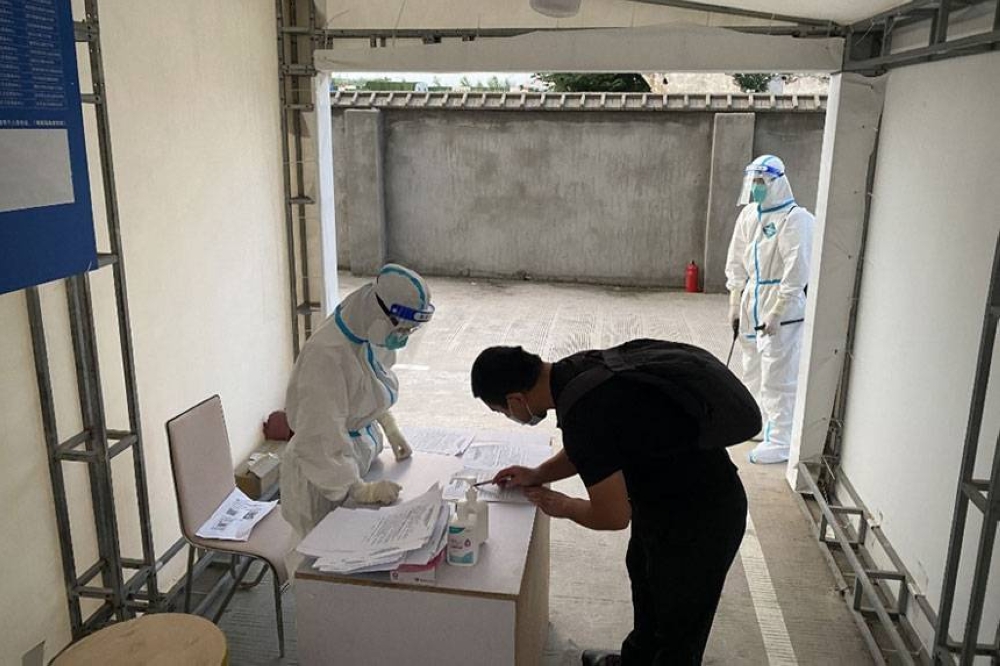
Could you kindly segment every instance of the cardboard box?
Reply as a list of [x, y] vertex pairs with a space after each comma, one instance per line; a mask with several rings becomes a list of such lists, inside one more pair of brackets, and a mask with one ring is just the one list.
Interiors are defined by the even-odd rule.
[[252, 499], [259, 499], [266, 493], [277, 486], [280, 480], [280, 456], [287, 442], [275, 441], [266, 441], [251, 454], [249, 459], [238, 466], [235, 473], [236, 486]]

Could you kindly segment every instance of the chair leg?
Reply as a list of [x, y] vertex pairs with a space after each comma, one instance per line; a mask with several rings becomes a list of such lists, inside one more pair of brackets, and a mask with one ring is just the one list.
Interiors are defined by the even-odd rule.
[[193, 545], [189, 544], [187, 564], [184, 605], [183, 609], [185, 613], [190, 613], [190, 608], [193, 577], [193, 568], [195, 549]]
[[280, 656], [285, 657], [283, 616], [281, 597], [282, 590], [279, 581], [276, 569], [268, 563], [271, 569], [272, 573], [273, 584], [275, 600], [275, 610]]
[[231, 567], [230, 574], [233, 578], [233, 583], [222, 603], [219, 607], [212, 619], [213, 623], [217, 624], [223, 613], [227, 607], [231, 599], [240, 585], [241, 580], [248, 570], [252, 560], [248, 560], [241, 570], [237, 570], [237, 567], [233, 566], [234, 562], [239, 556], [234, 554], [230, 556], [231, 558]]
[[241, 583], [241, 589], [245, 590], [247, 589], [251, 589], [259, 585], [270, 566], [266, 563], [262, 565], [262, 566], [258, 574], [254, 580], [250, 582], [245, 583]]

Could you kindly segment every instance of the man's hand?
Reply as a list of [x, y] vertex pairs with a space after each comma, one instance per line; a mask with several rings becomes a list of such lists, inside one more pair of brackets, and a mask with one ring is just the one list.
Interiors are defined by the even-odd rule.
[[729, 297], [729, 307], [728, 318], [734, 334], [738, 335], [740, 318], [741, 316], [741, 308], [742, 292], [738, 291], [731, 291]]
[[574, 518], [574, 504], [580, 501], [541, 486], [524, 487], [524, 495], [545, 514], [554, 518]]
[[781, 314], [775, 311], [772, 311], [766, 315], [762, 323], [762, 333], [768, 336], [777, 334], [779, 332], [781, 324]]
[[520, 466], [512, 466], [503, 469], [494, 476], [493, 482], [504, 488], [510, 487], [514, 488], [521, 487], [539, 486], [542, 482], [541, 476], [537, 468], [531, 468]]
[[389, 480], [381, 480], [373, 482], [358, 482], [352, 485], [349, 492], [350, 497], [356, 504], [372, 504], [387, 505], [396, 501], [402, 486]]

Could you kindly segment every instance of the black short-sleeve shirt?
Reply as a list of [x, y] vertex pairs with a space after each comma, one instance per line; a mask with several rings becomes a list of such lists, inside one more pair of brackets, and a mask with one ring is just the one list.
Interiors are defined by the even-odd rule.
[[[724, 449], [702, 450], [694, 444], [698, 431], [697, 423], [655, 387], [616, 377], [596, 387], [580, 398], [568, 415], [557, 414], [563, 435], [563, 447], [586, 486], [592, 486], [620, 469], [623, 473], [632, 502], [655, 503], [684, 496], [693, 498], [727, 493], [739, 483], [735, 467]], [[583, 352], [553, 363], [550, 378], [551, 393], [557, 404], [559, 396], [571, 379], [597, 362]]]

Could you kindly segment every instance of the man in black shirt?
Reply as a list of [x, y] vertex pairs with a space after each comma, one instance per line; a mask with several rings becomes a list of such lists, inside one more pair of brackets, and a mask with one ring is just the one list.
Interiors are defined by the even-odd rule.
[[[524, 489], [526, 496], [548, 516], [568, 519], [594, 530], [620, 530], [632, 526], [626, 562], [631, 582], [635, 626], [622, 645], [621, 654], [584, 652], [584, 664], [673, 666], [700, 664], [728, 569], [736, 554], [746, 528], [747, 498], [736, 470], [725, 449], [701, 449], [695, 445], [700, 426], [657, 387], [615, 376], [582, 395], [567, 415], [556, 409], [561, 394], [572, 379], [599, 362], [592, 352], [581, 352], [550, 364], [519, 347], [492, 347], [480, 353], [472, 368], [472, 394], [494, 410], [521, 424], [535, 425], [555, 408], [564, 448], [537, 468], [514, 466], [498, 472], [495, 482]], [[587, 489], [588, 499], [572, 498], [542, 485], [579, 474]]]

